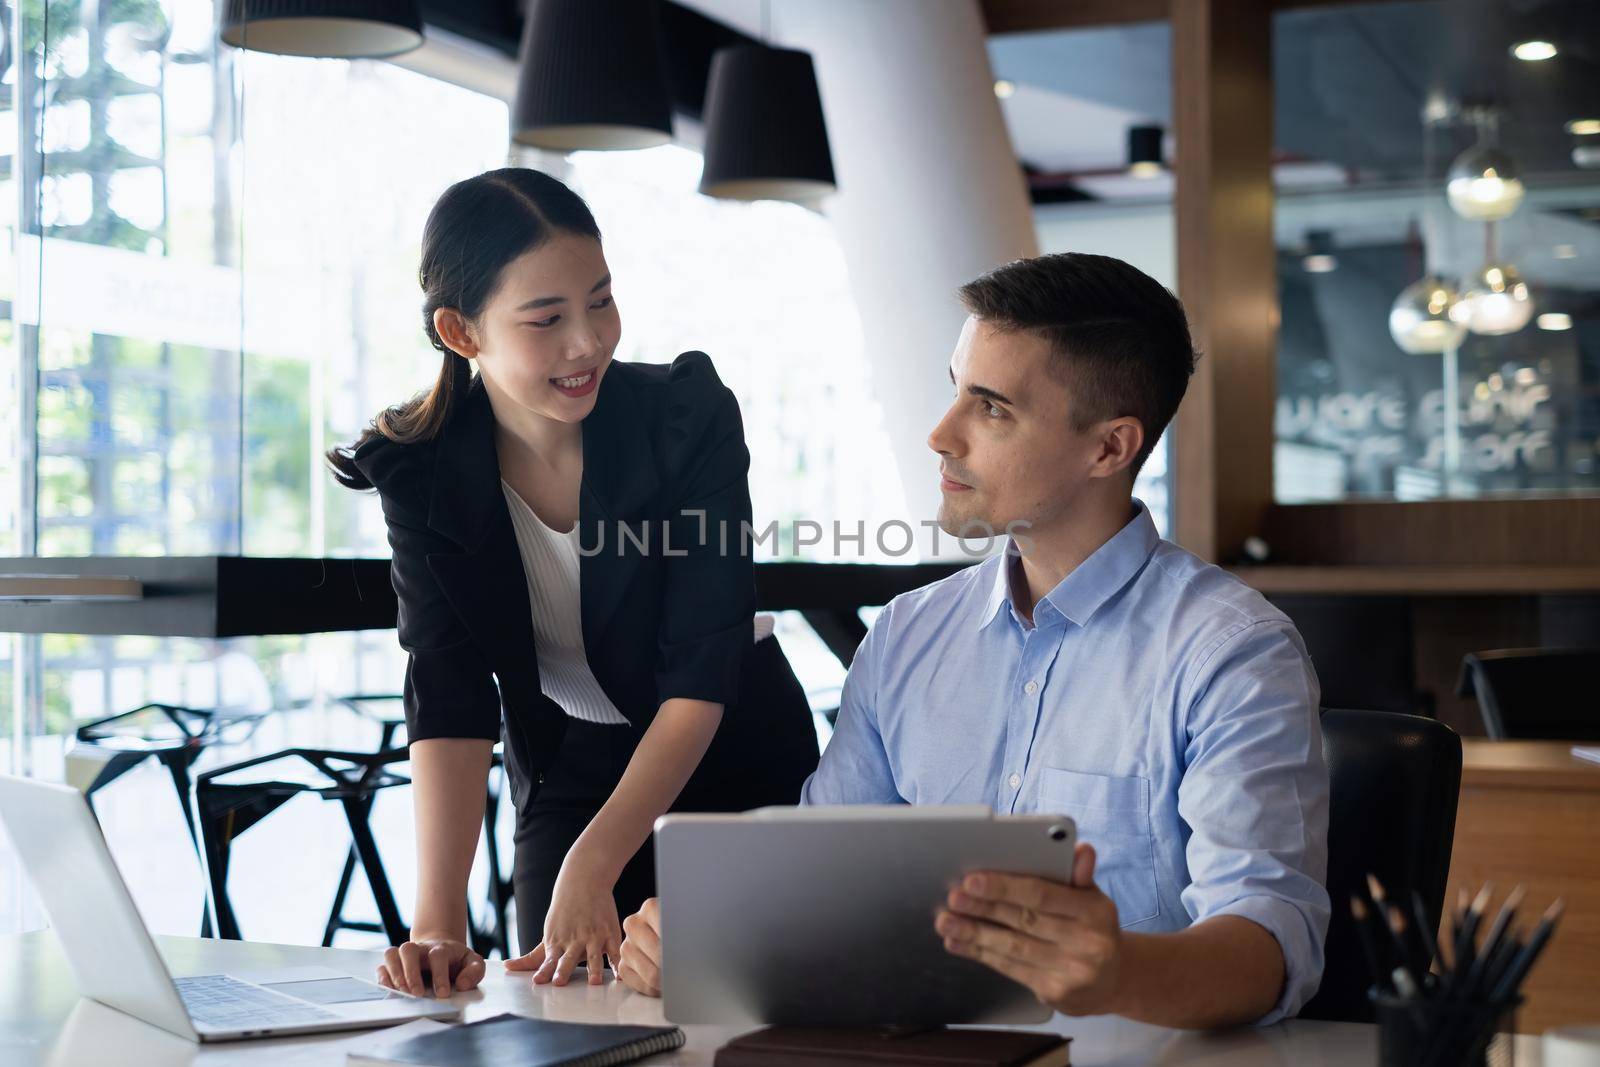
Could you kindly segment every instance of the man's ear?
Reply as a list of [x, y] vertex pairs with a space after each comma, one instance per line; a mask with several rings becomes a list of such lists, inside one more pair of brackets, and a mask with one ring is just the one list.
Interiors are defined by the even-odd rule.
[[1144, 445], [1144, 430], [1139, 420], [1133, 417], [1122, 417], [1104, 422], [1098, 429], [1100, 448], [1089, 473], [1094, 478], [1110, 477], [1130, 468]]
[[433, 325], [442, 342], [453, 351], [464, 358], [473, 359], [478, 355], [478, 346], [474, 330], [464, 316], [455, 308], [442, 307], [435, 310], [433, 314]]

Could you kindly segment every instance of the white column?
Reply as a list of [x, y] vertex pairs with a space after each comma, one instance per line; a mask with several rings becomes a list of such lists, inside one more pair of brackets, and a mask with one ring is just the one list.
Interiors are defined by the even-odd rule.
[[[952, 398], [946, 366], [965, 315], [954, 293], [961, 284], [1006, 261], [1038, 254], [1031, 205], [994, 91], [984, 24], [976, 0], [779, 0], [772, 17], [776, 43], [811, 51], [816, 67], [839, 190], [823, 204], [835, 224], [859, 308], [871, 385], [881, 400], [912, 523], [934, 517], [939, 503], [937, 460], [925, 440]], [[917, 549], [926, 554], [930, 537], [919, 529]], [[941, 535], [948, 556], [955, 545]]]

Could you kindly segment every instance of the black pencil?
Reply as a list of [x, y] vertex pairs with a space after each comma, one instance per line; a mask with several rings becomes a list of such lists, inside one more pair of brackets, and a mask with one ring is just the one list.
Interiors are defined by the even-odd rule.
[[1429, 921], [1424, 901], [1419, 891], [1412, 890], [1411, 901], [1419, 935], [1423, 941], [1424, 947], [1429, 957], [1429, 965], [1428, 969], [1431, 974], [1436, 969], [1440, 978], [1448, 971], [1448, 964], [1444, 958], [1434, 929]]
[[1465, 911], [1460, 928], [1457, 932], [1456, 957], [1457, 982], [1452, 984], [1458, 989], [1463, 985], [1467, 974], [1477, 955], [1476, 934], [1478, 926], [1493, 892], [1493, 883], [1486, 883]]
[[1391, 911], [1387, 904], [1386, 894], [1382, 885], [1374, 875], [1369, 873], [1367, 877], [1368, 888], [1378, 913], [1379, 919], [1394, 948], [1400, 963], [1410, 968], [1412, 964], [1412, 955], [1403, 937], [1404, 923], [1403, 915], [1399, 916], [1398, 928], [1396, 922], [1396, 913]]
[[1525, 888], [1519, 884], [1507, 896], [1483, 940], [1481, 948], [1466, 978], [1464, 996], [1470, 997], [1484, 987], [1492, 984], [1492, 979], [1487, 977], [1495, 972], [1491, 969], [1502, 940], [1508, 931], [1511, 922], [1525, 895]]
[[1381, 965], [1377, 943], [1371, 924], [1371, 915], [1365, 903], [1358, 895], [1352, 894], [1350, 901], [1351, 912], [1355, 920], [1358, 933], [1369, 968], [1373, 976], [1373, 984], [1381, 990], [1385, 985], [1385, 979], [1388, 973]]
[[1496, 1003], [1511, 999], [1547, 943], [1564, 911], [1564, 901], [1558, 898], [1547, 910], [1532, 934], [1508, 966], [1503, 968], [1500, 977], [1493, 987], [1489, 999]]

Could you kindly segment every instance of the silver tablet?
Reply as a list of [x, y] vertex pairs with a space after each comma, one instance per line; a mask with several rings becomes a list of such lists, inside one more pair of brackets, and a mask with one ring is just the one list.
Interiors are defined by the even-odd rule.
[[874, 807], [767, 808], [742, 815], [668, 815], [655, 824], [655, 854], [662, 929], [662, 987], [666, 1019], [677, 1023], [858, 1025], [1009, 1024], [1045, 1021], [1052, 1013], [1026, 989], [975, 962], [947, 954], [933, 921], [949, 889], [970, 871], [995, 870], [1071, 881], [1076, 827], [1066, 816], [996, 816], [984, 807]]

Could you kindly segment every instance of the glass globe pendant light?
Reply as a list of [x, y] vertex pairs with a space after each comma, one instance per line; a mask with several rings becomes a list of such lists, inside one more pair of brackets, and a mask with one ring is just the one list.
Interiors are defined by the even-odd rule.
[[1461, 296], [1452, 283], [1439, 275], [1429, 274], [1407, 286], [1396, 298], [1389, 315], [1389, 330], [1397, 346], [1407, 354], [1439, 354], [1460, 344], [1468, 332], [1468, 323], [1454, 316]]
[[[1405, 287], [1396, 297], [1391, 307], [1388, 323], [1392, 339], [1404, 353], [1417, 355], [1439, 355], [1455, 349], [1467, 335], [1467, 325], [1454, 316], [1460, 297], [1457, 286], [1428, 265], [1428, 243], [1421, 233], [1413, 231], [1413, 237], [1420, 246], [1424, 272], [1423, 277]], [[1445, 118], [1425, 111], [1423, 117], [1423, 155], [1422, 186], [1427, 189], [1434, 180], [1434, 135], [1437, 124]], [[1433, 197], [1424, 195], [1421, 211], [1422, 230], [1427, 230]]]
[[1472, 221], [1493, 221], [1510, 217], [1521, 203], [1525, 191], [1517, 164], [1508, 154], [1494, 145], [1497, 121], [1494, 113], [1485, 109], [1473, 114], [1479, 133], [1479, 142], [1458, 156], [1447, 173], [1446, 192], [1448, 201], [1457, 214]]
[[1467, 281], [1467, 289], [1452, 315], [1476, 335], [1499, 336], [1514, 333], [1524, 328], [1533, 317], [1535, 306], [1529, 287], [1515, 267], [1508, 263], [1490, 262]]

